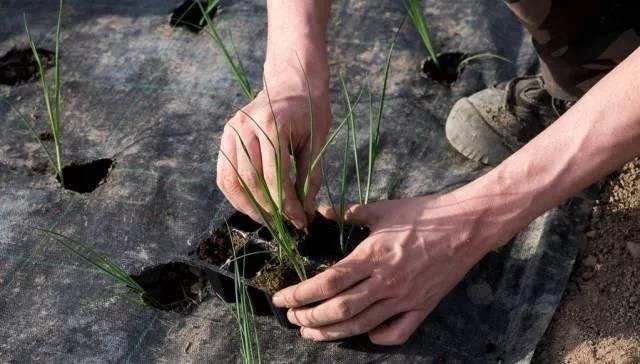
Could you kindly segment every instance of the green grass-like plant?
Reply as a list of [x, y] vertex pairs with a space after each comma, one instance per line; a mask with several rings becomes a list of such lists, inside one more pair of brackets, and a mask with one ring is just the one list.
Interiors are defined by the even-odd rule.
[[324, 167], [322, 167], [322, 177], [327, 194], [339, 228], [340, 240], [340, 247], [344, 253], [346, 248], [344, 229], [346, 225], [344, 218], [347, 206], [346, 202], [347, 188], [347, 176], [349, 169], [349, 148], [351, 146], [359, 204], [368, 204], [379, 146], [381, 129], [384, 113], [387, 86], [393, 50], [403, 25], [403, 21], [396, 32], [390, 45], [384, 70], [382, 89], [378, 109], [374, 111], [372, 92], [367, 83], [366, 87], [369, 98], [369, 126], [366, 183], [363, 190], [361, 178], [357, 139], [357, 124], [354, 110], [364, 90], [364, 86], [361, 90], [355, 103], [352, 105], [349, 93], [349, 88], [341, 74], [340, 78], [347, 115], [345, 119], [347, 124], [342, 160], [341, 180], [337, 206], [332, 196], [326, 177]]
[[484, 52], [486, 53], [482, 53], [471, 55], [465, 58], [458, 64], [457, 69], [457, 73], [460, 74], [466, 65], [473, 61], [484, 59], [489, 59], [491, 58], [500, 60], [508, 63], [513, 64], [512, 61], [502, 56], [488, 52]]
[[206, 10], [198, 1], [197, 3], [203, 14], [203, 18], [206, 23], [207, 27], [205, 31], [210, 37], [214, 46], [220, 50], [231, 69], [232, 75], [236, 81], [248, 101], [254, 100], [255, 96], [240, 57], [239, 56], [230, 32], [227, 35], [230, 43], [230, 47], [227, 46], [217, 30], [207, 10], [218, 5], [219, 1], [211, 1]]
[[[245, 263], [245, 259], [242, 259], [242, 265], [238, 264], [238, 259], [234, 249], [234, 257], [233, 261], [234, 267], [235, 309], [234, 314], [237, 323], [241, 341], [241, 354], [244, 364], [260, 364], [261, 360], [259, 338], [255, 321], [255, 316], [253, 307], [250, 300], [247, 286], [244, 280]], [[245, 257], [251, 254], [245, 254], [240, 257]], [[231, 230], [227, 227], [230, 234]]]
[[41, 141], [36, 130], [22, 113], [20, 113], [14, 105], [4, 98], [0, 98], [1, 101], [7, 104], [17, 115], [46, 153], [49, 162], [55, 171], [60, 183], [64, 186], [63, 166], [62, 157], [62, 138], [61, 127], [62, 111], [61, 88], [61, 80], [59, 54], [60, 42], [60, 34], [62, 14], [62, 0], [60, 0], [55, 39], [54, 74], [53, 87], [51, 88], [46, 78], [46, 69], [41, 58], [28, 26], [26, 15], [24, 17], [25, 28], [29, 44], [34, 56], [37, 66], [45, 105], [49, 122], [49, 126], [53, 140], [54, 146], [54, 153]]
[[419, 0], [405, 0], [405, 6], [409, 16], [417, 31], [420, 36], [425, 47], [438, 72], [442, 74], [442, 69], [438, 59], [437, 48], [434, 40], [431, 35], [428, 24], [420, 6]]
[[83, 260], [93, 267], [112, 278], [116, 283], [121, 284], [135, 293], [142, 295], [145, 293], [145, 289], [126, 272], [126, 270], [106, 257], [100, 254], [93, 249], [71, 238], [51, 230], [47, 229], [35, 228], [39, 231], [50, 237], [78, 256]]

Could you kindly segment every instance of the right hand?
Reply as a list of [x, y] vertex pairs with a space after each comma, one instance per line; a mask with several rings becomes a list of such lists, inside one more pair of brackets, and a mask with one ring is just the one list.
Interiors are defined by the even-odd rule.
[[[224, 129], [219, 148], [227, 155], [219, 154], [217, 164], [217, 184], [235, 209], [247, 215], [257, 222], [263, 222], [261, 216], [255, 209], [240, 182], [241, 177], [262, 208], [269, 214], [271, 209], [261, 189], [256, 173], [240, 142], [239, 137], [244, 141], [252, 161], [259, 173], [263, 175], [275, 202], [277, 194], [277, 185], [275, 152], [267, 137], [277, 147], [278, 133], [280, 138], [280, 147], [282, 155], [282, 174], [283, 204], [282, 209], [286, 217], [298, 228], [306, 226], [308, 216], [313, 216], [313, 200], [321, 185], [321, 175], [319, 165], [311, 173], [306, 201], [302, 201], [302, 193], [311, 160], [317, 156], [325, 142], [330, 127], [331, 115], [328, 91], [328, 71], [314, 73], [308, 69], [311, 90], [313, 119], [313, 133], [311, 129], [306, 81], [300, 65], [280, 68], [278, 74], [274, 77], [265, 76], [269, 93], [263, 90], [228, 122]], [[290, 145], [295, 155], [295, 182], [291, 177]], [[255, 120], [266, 134], [261, 131], [251, 118]], [[231, 164], [238, 170], [237, 174]], [[313, 151], [309, 150], [312, 143]]]

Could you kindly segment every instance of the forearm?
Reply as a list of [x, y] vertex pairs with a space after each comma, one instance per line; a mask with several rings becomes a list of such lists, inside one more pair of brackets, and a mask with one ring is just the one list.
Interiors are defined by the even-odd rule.
[[507, 235], [516, 233], [545, 211], [555, 206], [616, 169], [626, 162], [640, 155], [640, 93], [640, 50], [636, 50], [631, 56], [595, 86], [575, 105], [555, 123], [519, 151], [489, 173], [462, 189], [460, 196], [478, 196], [471, 204], [481, 206], [485, 211], [484, 215], [507, 228]]
[[330, 0], [268, 0], [267, 4], [268, 16], [268, 29], [267, 52], [265, 63], [265, 75], [275, 75], [295, 71], [300, 72], [297, 57], [314, 82], [323, 84], [311, 85], [317, 87], [328, 87], [329, 75], [326, 51], [326, 31], [330, 10]]

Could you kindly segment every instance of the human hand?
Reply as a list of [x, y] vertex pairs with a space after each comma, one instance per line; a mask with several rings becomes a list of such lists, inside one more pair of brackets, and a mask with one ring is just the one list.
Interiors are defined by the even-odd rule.
[[[269, 213], [271, 209], [267, 199], [262, 192], [256, 170], [263, 176], [274, 199], [277, 194], [277, 176], [275, 147], [279, 147], [282, 154], [281, 169], [283, 196], [283, 204], [282, 209], [286, 217], [298, 228], [305, 227], [308, 217], [314, 212], [313, 200], [322, 183], [319, 168], [314, 169], [310, 176], [306, 200], [302, 201], [302, 193], [309, 168], [311, 159], [318, 155], [326, 140], [331, 120], [331, 115], [328, 92], [327, 71], [323, 70], [309, 73], [311, 91], [313, 126], [312, 130], [309, 111], [307, 82], [301, 66], [297, 65], [265, 68], [265, 73], [269, 68], [274, 76], [264, 75], [267, 83], [257, 97], [234, 116], [226, 125], [221, 139], [217, 167], [217, 184], [235, 209], [244, 213], [256, 221], [262, 222], [260, 215], [254, 208], [250, 199], [240, 182], [240, 178], [246, 183], [250, 192], [265, 211]], [[289, 157], [291, 148], [294, 152], [296, 176], [293, 182], [290, 177], [291, 161]], [[243, 148], [240, 137], [247, 147], [248, 155]]]
[[487, 223], [484, 214], [486, 205], [480, 203], [462, 200], [459, 194], [443, 195], [377, 202], [367, 205], [357, 205], [348, 210], [346, 218], [351, 223], [370, 227], [371, 233], [349, 256], [313, 278], [282, 290], [272, 298], [276, 306], [290, 308], [287, 315], [290, 322], [299, 326], [302, 337], [318, 341], [335, 340], [367, 332], [372, 342], [381, 345], [397, 345], [405, 342], [438, 303], [486, 253], [508, 240], [513, 232], [499, 228], [501, 224]]

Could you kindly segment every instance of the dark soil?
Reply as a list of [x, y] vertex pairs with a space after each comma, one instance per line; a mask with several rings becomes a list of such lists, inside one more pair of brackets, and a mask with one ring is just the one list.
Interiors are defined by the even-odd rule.
[[144, 302], [151, 306], [164, 310], [169, 310], [187, 314], [198, 304], [202, 302], [208, 295], [206, 288], [207, 284], [206, 273], [202, 270], [183, 263], [173, 262], [151, 267], [144, 270], [138, 275], [132, 276], [146, 291], [143, 297]]
[[533, 363], [593, 364], [597, 363], [640, 364], [640, 159], [627, 164], [619, 173], [611, 177], [603, 194], [594, 208], [590, 230], [587, 234], [585, 246], [581, 248], [574, 270], [564, 297], [534, 357]]
[[222, 265], [233, 253], [231, 239], [228, 233], [221, 229], [217, 229], [208, 237], [200, 241], [197, 248], [198, 258], [218, 266]]
[[76, 164], [76, 163], [63, 167], [62, 171], [64, 179], [64, 188], [70, 190], [81, 193], [89, 193], [95, 190], [106, 178], [111, 170], [114, 163], [112, 159], [100, 159], [88, 163]]
[[273, 261], [262, 268], [253, 281], [256, 286], [271, 294], [272, 294], [287, 286], [299, 283], [300, 280], [294, 269], [290, 267], [273, 260]]
[[[32, 80], [38, 73], [38, 65], [31, 49], [30, 48], [20, 49], [13, 48], [4, 55], [0, 57], [0, 84], [12, 86]], [[37, 51], [40, 56], [44, 68], [49, 68], [53, 65], [54, 57], [54, 53], [43, 48], [37, 48]]]
[[347, 255], [361, 242], [370, 234], [367, 228], [350, 225], [346, 225], [344, 229], [343, 239], [345, 246], [344, 252], [340, 245], [340, 230], [338, 224], [334, 221], [326, 218], [317, 212], [316, 215], [307, 228], [307, 232], [304, 236], [304, 238], [299, 244], [299, 250], [302, 255], [315, 258], [330, 258], [343, 257]]
[[[203, 9], [207, 9], [207, 1], [201, 0], [185, 0], [178, 6], [171, 11], [170, 21], [170, 25], [174, 27], [183, 27], [194, 33], [199, 33], [206, 24], [206, 22], [201, 9], [197, 2], [199, 2]], [[219, 7], [215, 6], [207, 13], [210, 18], [213, 19]]]
[[446, 85], [451, 85], [456, 82], [459, 76], [458, 69], [460, 62], [464, 60], [467, 56], [466, 54], [459, 52], [452, 52], [450, 53], [445, 53], [438, 55], [438, 61], [440, 68], [437, 67], [435, 62], [431, 58], [427, 58], [424, 62], [421, 69], [422, 71], [422, 76]]
[[[345, 248], [343, 252], [340, 243], [340, 229], [336, 222], [328, 219], [316, 212], [314, 219], [308, 225], [306, 231], [294, 231], [293, 236], [297, 239], [299, 253], [307, 260], [305, 267], [309, 278], [317, 274], [346, 256], [361, 242], [370, 234], [368, 228], [346, 225], [344, 231], [344, 242]], [[278, 263], [274, 258], [269, 264], [259, 271], [254, 281], [256, 285], [269, 293], [273, 293], [283, 288], [301, 282], [293, 268]]]

